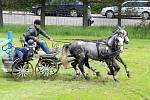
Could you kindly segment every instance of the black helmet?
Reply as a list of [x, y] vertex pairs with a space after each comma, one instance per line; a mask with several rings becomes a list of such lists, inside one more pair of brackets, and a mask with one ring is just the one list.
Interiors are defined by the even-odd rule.
[[33, 39], [29, 39], [28, 41], [28, 45], [33, 45], [34, 44], [34, 40]]
[[34, 24], [40, 25], [41, 23], [42, 22], [38, 19], [37, 18], [34, 22]]

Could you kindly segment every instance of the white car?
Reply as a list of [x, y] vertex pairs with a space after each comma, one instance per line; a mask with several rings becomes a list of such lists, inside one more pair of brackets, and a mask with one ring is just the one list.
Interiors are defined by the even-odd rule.
[[[124, 1], [126, 2], [122, 3], [121, 8], [121, 14], [125, 16], [139, 16], [143, 18], [144, 19], [149, 19], [150, 17], [150, 1]], [[102, 15], [107, 17], [108, 18], [113, 18], [117, 16], [118, 14], [118, 8], [117, 6], [114, 6], [110, 7], [106, 7], [102, 9], [101, 14]]]

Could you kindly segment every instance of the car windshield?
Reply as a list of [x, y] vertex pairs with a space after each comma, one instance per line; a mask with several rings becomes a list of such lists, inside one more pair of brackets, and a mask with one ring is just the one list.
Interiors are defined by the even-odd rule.
[[150, 7], [150, 2], [141, 2], [140, 4], [139, 2], [139, 7]]
[[126, 2], [125, 4], [124, 2], [122, 6], [125, 7], [149, 7], [150, 6], [150, 2]]
[[83, 5], [83, 3], [79, 0], [46, 0], [46, 4], [53, 4], [51, 5], [60, 4], [72, 4]]
[[62, 4], [62, 0], [46, 0], [50, 3], [48, 4], [54, 4], [52, 5], [58, 4]]

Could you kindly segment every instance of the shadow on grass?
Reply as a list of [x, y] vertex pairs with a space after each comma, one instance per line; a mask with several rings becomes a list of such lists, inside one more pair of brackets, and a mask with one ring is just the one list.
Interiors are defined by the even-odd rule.
[[[98, 76], [94, 75], [90, 75], [90, 79], [89, 80], [85, 80], [83, 76], [84, 75], [81, 75], [75, 79], [73, 77], [74, 73], [64, 73], [60, 72], [60, 73], [58, 72], [57, 74], [53, 76], [48, 78], [49, 79], [43, 79], [39, 76], [32, 76], [30, 80], [18, 80], [17, 82], [25, 81], [36, 80], [34, 81], [39, 80], [43, 80], [52, 81], [56, 81], [60, 80], [66, 82], [72, 82], [74, 81], [83, 82], [93, 83], [98, 84], [96, 83], [101, 84], [106, 84], [114, 81], [112, 77], [113, 76], [106, 76], [108, 75], [102, 76], [104, 75]], [[11, 73], [8, 73], [0, 72], [1, 73], [0, 75], [0, 79], [6, 79], [8, 81], [15, 81]]]
[[[59, 73], [59, 71], [57, 74], [52, 77], [51, 77], [48, 79], [46, 80], [54, 81], [58, 81], [71, 82], [75, 82], [73, 81], [78, 82], [85, 82], [97, 84], [103, 84], [104, 85], [111, 82], [115, 82], [114, 81], [112, 78], [112, 76], [101, 76], [103, 75], [99, 76], [91, 75], [89, 80], [85, 80], [83, 76], [84, 75], [81, 75], [75, 79], [73, 78], [74, 74], [72, 73], [73, 74], [67, 73], [68, 74], [63, 73]], [[38, 77], [33, 79], [38, 80], [42, 80], [42, 77], [41, 79], [39, 75]]]
[[5, 79], [9, 81], [14, 81], [13, 76], [12, 77], [11, 73], [7, 73], [0, 71], [0, 79]]

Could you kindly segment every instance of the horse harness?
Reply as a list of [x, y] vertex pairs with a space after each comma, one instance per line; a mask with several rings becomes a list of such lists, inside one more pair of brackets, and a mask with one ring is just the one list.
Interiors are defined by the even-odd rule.
[[[98, 55], [98, 59], [101, 61], [104, 61], [104, 59], [108, 59], [113, 57], [119, 53], [121, 51], [116, 50], [118, 51], [114, 51], [113, 48], [110, 46], [105, 42], [102, 43], [102, 42], [97, 41], [96, 44], [97, 51]], [[100, 44], [105, 45], [107, 45], [110, 49], [111, 47], [111, 51], [113, 51], [111, 54], [105, 54], [101, 51], [99, 49]]]

